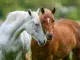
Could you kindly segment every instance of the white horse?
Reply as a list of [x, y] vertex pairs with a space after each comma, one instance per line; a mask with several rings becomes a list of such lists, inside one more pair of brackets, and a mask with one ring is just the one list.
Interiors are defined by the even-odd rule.
[[37, 41], [39, 45], [44, 45], [46, 43], [45, 34], [43, 32], [40, 20], [39, 21], [39, 17], [37, 13], [33, 11], [33, 12], [29, 10], [28, 12], [22, 11], [15, 11], [8, 14], [10, 15], [8, 15], [6, 20], [0, 27], [0, 60], [24, 60], [25, 59], [25, 55], [28, 50], [30, 46], [30, 41], [31, 43], [30, 39], [31, 41], [31, 36]]

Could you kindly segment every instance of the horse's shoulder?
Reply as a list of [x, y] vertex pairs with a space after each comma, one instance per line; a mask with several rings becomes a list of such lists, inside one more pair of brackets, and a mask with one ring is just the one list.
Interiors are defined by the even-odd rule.
[[62, 31], [70, 30], [70, 24], [68, 24], [68, 22], [66, 20], [62, 19], [59, 20], [54, 23], [54, 29], [57, 29], [55, 30], [59, 32], [60, 31], [64, 32]]

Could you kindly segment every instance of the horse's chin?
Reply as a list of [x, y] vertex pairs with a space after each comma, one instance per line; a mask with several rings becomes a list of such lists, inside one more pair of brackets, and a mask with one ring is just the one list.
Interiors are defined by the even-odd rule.
[[46, 44], [46, 42], [42, 44], [41, 45], [38, 41], [38, 45], [41, 47], [45, 46]]

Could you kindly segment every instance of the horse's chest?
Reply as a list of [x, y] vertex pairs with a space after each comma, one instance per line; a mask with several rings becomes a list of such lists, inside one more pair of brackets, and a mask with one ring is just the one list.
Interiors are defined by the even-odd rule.
[[[36, 60], [37, 59], [38, 60], [46, 60], [50, 57], [51, 53], [50, 55], [50, 49], [47, 47], [49, 46], [41, 47], [38, 46], [38, 47], [32, 49], [32, 58], [33, 56], [32, 60]], [[35, 59], [33, 58], [37, 58]], [[36, 49], [36, 50], [35, 51], [35, 49]]]

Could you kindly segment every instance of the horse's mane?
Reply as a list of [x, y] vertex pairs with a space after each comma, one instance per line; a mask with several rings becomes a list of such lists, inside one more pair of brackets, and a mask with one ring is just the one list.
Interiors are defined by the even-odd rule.
[[26, 16], [28, 15], [26, 11], [12, 11], [14, 12], [10, 12], [7, 17], [6, 20], [6, 21], [11, 22], [13, 22], [19, 19], [19, 20], [23, 20], [28, 17]]
[[[20, 20], [18, 21], [23, 20], [24, 20], [30, 16], [30, 15], [29, 16], [28, 12], [24, 11], [12, 11], [14, 12], [10, 12], [7, 16], [6, 21], [8, 21], [10, 23], [15, 22], [13, 21]], [[37, 19], [39, 19], [37, 13], [35, 11], [31, 12], [32, 15], [31, 16], [34, 17], [36, 16]], [[35, 21], [34, 19], [35, 23], [40, 23], [40, 21], [35, 19]]]

